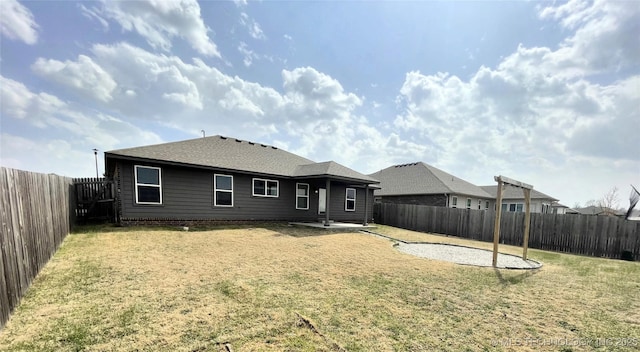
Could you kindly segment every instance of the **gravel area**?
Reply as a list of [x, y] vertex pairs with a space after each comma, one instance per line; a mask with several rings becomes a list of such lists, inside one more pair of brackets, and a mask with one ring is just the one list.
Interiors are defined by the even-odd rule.
[[[492, 267], [493, 252], [487, 250], [462, 246], [445, 244], [421, 243], [404, 243], [400, 242], [396, 247], [399, 251], [409, 254], [424, 258], [453, 262], [459, 264], [486, 267]], [[507, 254], [498, 253], [497, 268], [514, 269], [536, 269], [542, 267], [541, 263], [531, 260], [524, 260], [520, 257]]]

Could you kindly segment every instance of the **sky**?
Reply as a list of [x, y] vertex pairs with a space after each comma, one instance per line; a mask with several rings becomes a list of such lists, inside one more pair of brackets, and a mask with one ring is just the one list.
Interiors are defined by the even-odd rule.
[[103, 151], [202, 137], [221, 135], [274, 145], [318, 162], [332, 160], [366, 174], [397, 164], [423, 161], [477, 185], [493, 185], [495, 175], [503, 175], [529, 184], [569, 206], [600, 198], [617, 186], [621, 207], [627, 207], [631, 184], [640, 187], [640, 1], [577, 1], [559, 2], [517, 1], [194, 1], [32, 1], [0, 0], [0, 166], [73, 177], [95, 176], [94, 148], [98, 150], [99, 173], [104, 173]]

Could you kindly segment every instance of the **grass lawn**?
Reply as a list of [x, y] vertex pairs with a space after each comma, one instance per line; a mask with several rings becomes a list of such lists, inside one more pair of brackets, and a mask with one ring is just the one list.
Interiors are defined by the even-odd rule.
[[[139, 229], [134, 231], [113, 229], [69, 235], [57, 253], [38, 276], [0, 335], [0, 351], [124, 351], [145, 350], [175, 351], [332, 350], [365, 351], [540, 351], [640, 350], [640, 263], [601, 259], [530, 250], [529, 258], [543, 262], [543, 269], [532, 271], [499, 270], [465, 266], [414, 257], [394, 250], [391, 241], [359, 233], [341, 233], [273, 226], [184, 232], [179, 231]], [[490, 244], [419, 233], [382, 226], [378, 231], [399, 238], [416, 241], [447, 242], [489, 249]], [[522, 254], [518, 247], [501, 246], [502, 253]]]

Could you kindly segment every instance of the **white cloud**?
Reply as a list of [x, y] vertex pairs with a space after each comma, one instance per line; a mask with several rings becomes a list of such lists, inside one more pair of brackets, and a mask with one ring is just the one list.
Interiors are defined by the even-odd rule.
[[237, 7], [246, 7], [248, 5], [248, 1], [246, 0], [233, 0]]
[[38, 35], [37, 31], [39, 27], [35, 20], [31, 11], [16, 0], [2, 0], [0, 3], [0, 32], [5, 36], [13, 40], [20, 40], [27, 44], [32, 45], [36, 43], [38, 39]]
[[[123, 43], [112, 45], [94, 45], [90, 59], [117, 83], [117, 87], [110, 91], [111, 100], [104, 103], [113, 114], [124, 116], [140, 125], [157, 123], [195, 135], [204, 128], [209, 134], [220, 134], [264, 142], [290, 140], [290, 150], [317, 160], [334, 160], [367, 172], [375, 171], [386, 163], [408, 159], [415, 160], [426, 149], [417, 143], [404, 140], [399, 134], [389, 134], [371, 124], [367, 118], [358, 114], [364, 98], [345, 90], [339, 81], [311, 67], [304, 67], [282, 71], [282, 91], [227, 75], [198, 59], [188, 63], [177, 57], [157, 54]], [[83, 120], [88, 114], [68, 114], [48, 123], [62, 129], [70, 129], [79, 124], [90, 126], [101, 131], [110, 122], [122, 127], [122, 121], [98, 114], [89, 120]], [[76, 89], [93, 91], [89, 85], [78, 85]], [[109, 138], [121, 134], [110, 127]], [[79, 133], [96, 136], [93, 130], [87, 130]], [[102, 140], [100, 145], [114, 145], [110, 140]], [[131, 145], [142, 145], [143, 141], [132, 141]], [[137, 134], [144, 132], [133, 127]]]
[[0, 157], [2, 165], [6, 166], [43, 172], [52, 172], [73, 176], [81, 176], [80, 169], [74, 169], [75, 162], [74, 155], [82, 155], [79, 151], [97, 148], [104, 151], [128, 146], [158, 143], [163, 142], [156, 134], [139, 128], [133, 124], [109, 115], [80, 107], [45, 92], [35, 93], [29, 90], [23, 83], [0, 76], [0, 99], [2, 100], [1, 111], [3, 119], [18, 119], [38, 128], [46, 129], [46, 133], [41, 133], [37, 139], [29, 141], [23, 137], [9, 133], [2, 133], [2, 153]]
[[[541, 17], [559, 19], [567, 28], [575, 30], [557, 50], [519, 46], [514, 53], [504, 58], [495, 69], [482, 67], [467, 80], [445, 73], [426, 75], [419, 72], [408, 72], [398, 98], [402, 110], [393, 123], [404, 135], [416, 134], [431, 147], [430, 155], [437, 166], [476, 183], [490, 183], [492, 175], [506, 174], [540, 186], [560, 192], [554, 196], [559, 197], [566, 192], [555, 186], [555, 178], [549, 175], [576, 174], [574, 189], [581, 187], [585, 193], [594, 178], [589, 175], [578, 177], [579, 172], [588, 173], [589, 167], [617, 162], [628, 166], [639, 161], [637, 131], [640, 127], [637, 118], [640, 114], [640, 75], [605, 84], [588, 80], [591, 73], [611, 73], [638, 62], [637, 45], [629, 45], [631, 20], [637, 22], [637, 6], [623, 14], [619, 5], [597, 2], [587, 5], [574, 1], [559, 7], [542, 10]], [[616, 171], [629, 181], [632, 177], [632, 171], [621, 167]], [[597, 42], [606, 41], [606, 50], [596, 49], [589, 38]], [[620, 180], [619, 176], [609, 175], [610, 180]], [[587, 39], [586, 32], [594, 34]]]
[[216, 45], [209, 37], [208, 33], [210, 29], [206, 27], [201, 16], [200, 7], [196, 0], [166, 1], [140, 1], [103, 1], [103, 8], [94, 12], [116, 21], [127, 31], [134, 31], [143, 36], [152, 47], [161, 49], [168, 52], [172, 46], [172, 38], [179, 37], [184, 39], [198, 52], [207, 56], [221, 57]]
[[77, 4], [78, 7], [81, 11], [83, 15], [87, 18], [91, 20], [96, 20], [102, 26], [104, 30], [108, 30], [109, 29], [109, 25], [108, 21], [99, 14], [100, 10], [99, 9], [95, 7], [89, 8], [86, 7], [82, 4]]
[[52, 113], [64, 108], [66, 104], [56, 97], [46, 93], [32, 93], [24, 84], [8, 78], [0, 76], [0, 102], [1, 100], [0, 109], [3, 117], [13, 118], [25, 120], [34, 125], [41, 128], [46, 126], [46, 121]]
[[560, 22], [565, 28], [576, 31], [573, 35], [569, 37], [562, 43], [561, 48], [553, 54], [558, 57], [562, 57], [572, 61], [576, 66], [580, 65], [588, 73], [623, 69], [629, 67], [637, 66], [640, 61], [640, 45], [638, 41], [638, 23], [640, 23], [640, 7], [636, 1], [607, 1], [599, 0], [591, 2], [573, 0], [562, 5], [546, 7], [540, 11], [540, 17], [544, 19], [553, 19]]
[[78, 60], [74, 62], [70, 61], [61, 62], [56, 60], [39, 58], [31, 67], [34, 72], [50, 80], [64, 85], [91, 96], [106, 103], [112, 99], [111, 94], [117, 85], [110, 75], [106, 72], [90, 58], [84, 55], [79, 55]]
[[266, 36], [260, 26], [255, 20], [248, 16], [247, 12], [242, 12], [240, 15], [240, 24], [244, 26], [248, 31], [251, 37], [255, 39], [266, 39]]
[[246, 67], [252, 66], [253, 60], [259, 59], [259, 57], [254, 51], [249, 49], [248, 45], [244, 42], [240, 42], [239, 47], [238, 45], [238, 50], [244, 57], [243, 62]]

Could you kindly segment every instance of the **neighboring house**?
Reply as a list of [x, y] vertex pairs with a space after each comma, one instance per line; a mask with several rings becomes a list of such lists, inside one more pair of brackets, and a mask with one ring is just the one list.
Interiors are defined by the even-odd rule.
[[479, 187], [423, 162], [412, 163], [392, 166], [369, 175], [380, 181], [380, 189], [374, 190], [374, 194], [376, 202], [403, 204], [414, 204], [457, 208], [478, 209], [484, 210], [490, 207], [491, 195]]
[[569, 208], [565, 209], [565, 214], [574, 214], [572, 215], [580, 214], [580, 212], [573, 208]]
[[236, 221], [327, 221], [332, 220], [341, 221], [368, 222], [372, 216], [373, 190], [371, 186], [380, 183], [373, 178], [362, 174], [332, 161], [317, 163], [273, 146], [220, 136], [215, 136], [169, 143], [116, 150], [105, 152], [106, 175], [117, 183], [119, 215], [122, 223], [160, 223], [177, 224], [197, 222]]
[[[525, 212], [525, 201], [523, 191], [523, 189], [507, 185], [507, 186], [503, 188], [502, 211], [517, 212]], [[531, 213], [553, 213], [552, 206], [559, 200], [534, 189], [531, 192]], [[491, 195], [492, 198], [490, 208], [495, 209], [497, 190], [497, 185], [493, 186], [481, 186], [481, 188]]]
[[589, 206], [587, 207], [579, 208], [575, 209], [581, 214], [586, 215], [611, 216], [616, 216], [623, 217], [627, 214], [624, 212], [606, 207], [596, 206]]
[[557, 202], [551, 204], [551, 209], [550, 213], [555, 214], [561, 214], [559, 215], [569, 214], [572, 212], [571, 211], [569, 207]]

